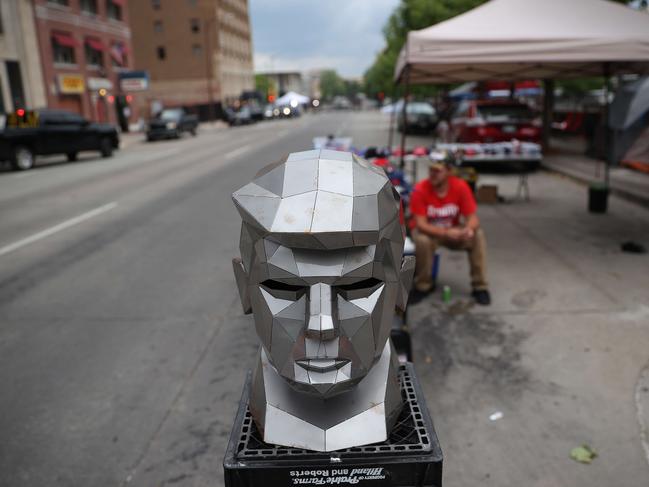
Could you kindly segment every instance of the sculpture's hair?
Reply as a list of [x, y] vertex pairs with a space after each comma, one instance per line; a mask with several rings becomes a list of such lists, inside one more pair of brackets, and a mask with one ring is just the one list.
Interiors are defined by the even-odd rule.
[[383, 170], [350, 153], [325, 150], [292, 153], [284, 162], [275, 163], [263, 169], [254, 180], [233, 194], [233, 200], [243, 220], [241, 243], [242, 258], [253, 250], [248, 248], [261, 238], [269, 236], [274, 240], [291, 247], [330, 249], [375, 244], [383, 237], [394, 239], [394, 231], [389, 231], [389, 226], [399, 226], [399, 197]]

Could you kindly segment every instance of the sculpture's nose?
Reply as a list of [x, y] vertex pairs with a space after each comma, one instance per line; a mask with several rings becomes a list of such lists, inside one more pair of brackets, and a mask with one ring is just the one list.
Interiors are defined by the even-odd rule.
[[327, 340], [335, 338], [336, 334], [336, 328], [333, 321], [332, 302], [332, 293], [331, 286], [322, 283], [318, 283], [310, 286], [309, 293], [309, 313], [306, 336], [312, 339]]

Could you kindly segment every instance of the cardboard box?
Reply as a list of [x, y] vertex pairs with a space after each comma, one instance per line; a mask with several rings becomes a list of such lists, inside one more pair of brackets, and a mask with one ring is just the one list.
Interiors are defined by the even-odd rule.
[[498, 185], [479, 185], [478, 189], [476, 194], [478, 203], [485, 204], [494, 204], [498, 203]]

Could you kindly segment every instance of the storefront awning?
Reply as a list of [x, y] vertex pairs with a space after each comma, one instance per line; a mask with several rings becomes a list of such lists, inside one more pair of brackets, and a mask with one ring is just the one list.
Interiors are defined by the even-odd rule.
[[57, 43], [62, 46], [73, 48], [78, 46], [79, 44], [74, 37], [69, 34], [59, 33], [52, 33], [52, 37], [55, 41]]
[[99, 51], [103, 51], [107, 48], [106, 47], [100, 40], [93, 38], [86, 38], [85, 41], [86, 44], [93, 49]]

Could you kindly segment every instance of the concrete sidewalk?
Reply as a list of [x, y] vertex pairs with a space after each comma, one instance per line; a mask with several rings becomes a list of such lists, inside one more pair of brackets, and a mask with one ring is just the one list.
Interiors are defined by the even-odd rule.
[[[612, 195], [607, 215], [588, 214], [586, 207], [587, 188], [559, 175], [540, 171], [530, 176], [531, 202], [514, 201], [518, 179], [515, 175], [481, 175], [481, 183], [494, 183], [509, 203], [480, 206], [479, 213], [488, 241], [488, 268], [493, 304], [488, 307], [476, 307], [470, 299], [469, 272], [465, 253], [443, 250], [437, 292], [408, 310], [416, 362], [445, 455], [444, 486], [450, 487], [475, 485], [501, 487], [537, 486], [646, 487], [649, 480], [649, 447], [647, 440], [649, 393], [649, 255], [622, 253], [620, 243], [630, 239], [649, 246], [649, 211]], [[586, 443], [600, 454], [589, 466], [571, 460], [570, 450]], [[451, 286], [453, 298], [449, 304], [441, 303], [441, 286]]]
[[[605, 163], [577, 153], [554, 153], [544, 156], [543, 167], [560, 173], [587, 184], [604, 181]], [[610, 175], [610, 182], [611, 192], [630, 201], [649, 207], [649, 175], [622, 167], [616, 166], [611, 168]]]

